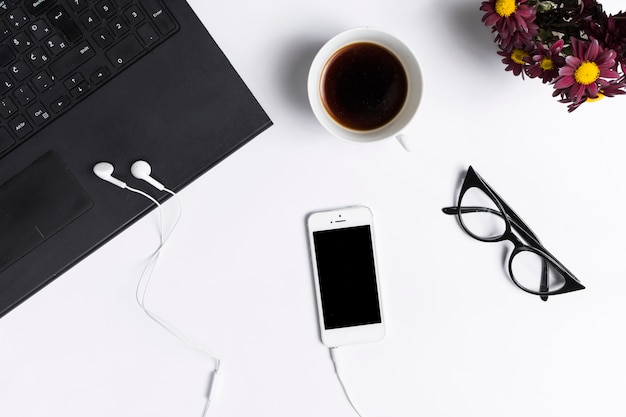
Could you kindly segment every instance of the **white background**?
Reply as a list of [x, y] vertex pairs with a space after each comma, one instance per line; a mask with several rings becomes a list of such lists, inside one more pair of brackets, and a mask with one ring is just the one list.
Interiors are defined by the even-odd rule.
[[[157, 267], [148, 300], [149, 306], [204, 346], [221, 355], [223, 382], [209, 416], [355, 416], [336, 378], [327, 349], [320, 343], [304, 219], [309, 212], [355, 204], [365, 204], [374, 211], [387, 335], [381, 342], [342, 349], [344, 381], [363, 416], [496, 417], [625, 416], [626, 286], [623, 257], [626, 233], [623, 160], [626, 96], [585, 105], [571, 114], [551, 96], [552, 87], [505, 72], [476, 0], [423, 0], [191, 1], [193, 7], [276, 124], [180, 193], [185, 212]], [[201, 416], [208, 377], [214, 363], [152, 323], [134, 302], [134, 290], [146, 258], [158, 246], [157, 217], [153, 212], [0, 321], [0, 417]], [[307, 104], [306, 79], [309, 62], [325, 41], [345, 29], [367, 25], [385, 28], [405, 41], [419, 60], [425, 81], [422, 105], [407, 132], [415, 151], [407, 153], [393, 140], [361, 145], [334, 139], [317, 123]], [[508, 244], [484, 244], [470, 238], [440, 208], [455, 202], [463, 175], [470, 163], [539, 235], [544, 245], [588, 286], [584, 291], [553, 297], [546, 303], [515, 288], [503, 268]], [[619, 0], [606, 1], [606, 10], [619, 12]], [[175, 207], [172, 200], [164, 208], [171, 214]]]

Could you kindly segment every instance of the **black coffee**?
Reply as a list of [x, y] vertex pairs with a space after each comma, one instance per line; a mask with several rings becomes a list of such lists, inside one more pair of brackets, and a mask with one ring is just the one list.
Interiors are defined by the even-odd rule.
[[406, 73], [399, 59], [387, 49], [377, 44], [366, 42], [350, 44], [336, 52], [327, 63], [322, 76], [321, 94], [324, 105], [329, 114], [340, 124], [350, 129], [362, 131], [374, 130], [385, 125], [394, 119], [402, 110], [408, 94], [408, 81]]

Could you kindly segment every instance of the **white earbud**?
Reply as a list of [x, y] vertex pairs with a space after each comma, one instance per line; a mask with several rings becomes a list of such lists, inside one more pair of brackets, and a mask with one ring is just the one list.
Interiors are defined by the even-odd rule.
[[147, 162], [142, 160], [138, 160], [131, 165], [131, 170], [132, 175], [138, 179], [144, 180], [156, 188], [160, 191], [164, 191], [165, 186], [150, 176], [151, 172], [151, 166]]
[[108, 162], [100, 162], [93, 166], [93, 172], [100, 178], [112, 184], [124, 189], [128, 187], [126, 183], [115, 178], [112, 175], [114, 171], [114, 168], [112, 164]]

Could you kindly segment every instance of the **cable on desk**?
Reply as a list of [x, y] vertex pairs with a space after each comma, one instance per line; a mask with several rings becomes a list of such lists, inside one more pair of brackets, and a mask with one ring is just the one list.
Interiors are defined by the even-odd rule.
[[358, 416], [362, 417], [361, 413], [358, 410], [354, 404], [351, 398], [341, 377], [339, 361], [338, 347], [331, 347], [330, 352], [336, 374], [338, 378], [339, 382], [348, 401], [351, 406]]
[[174, 223], [167, 233], [164, 234], [162, 206], [158, 201], [142, 191], [127, 186], [127, 189], [144, 197], [150, 200], [157, 206], [159, 215], [160, 243], [156, 250], [150, 257], [148, 263], [144, 269], [137, 284], [135, 296], [137, 302], [146, 315], [161, 327], [187, 345], [203, 353], [216, 363], [213, 371], [212, 371], [207, 394], [207, 399], [202, 416], [205, 417], [208, 412], [210, 403], [218, 385], [218, 378], [221, 361], [217, 355], [198, 344], [174, 326], [169, 323], [147, 308], [145, 302], [146, 296], [153, 273], [163, 248], [181, 219], [183, 210], [182, 204], [176, 193], [164, 187], [164, 191], [172, 195], [178, 206], [178, 213]]

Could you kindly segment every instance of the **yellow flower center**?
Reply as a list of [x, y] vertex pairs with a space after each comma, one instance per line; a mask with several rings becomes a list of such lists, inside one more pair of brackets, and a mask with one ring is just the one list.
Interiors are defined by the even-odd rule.
[[515, 0], [496, 0], [495, 9], [496, 13], [502, 17], [509, 17], [515, 12], [517, 8]]
[[549, 71], [553, 69], [554, 68], [554, 64], [552, 60], [548, 58], [544, 57], [541, 62], [540, 65], [541, 69], [542, 69], [545, 71]]
[[597, 97], [591, 98], [593, 97], [588, 97], [586, 100], [586, 102], [596, 102], [600, 100], [605, 97], [601, 92], [599, 92]]
[[519, 49], [513, 49], [511, 53], [511, 59], [516, 63], [522, 65], [527, 64], [525, 63], [524, 58], [529, 56], [529, 54], [523, 50]]
[[600, 70], [596, 63], [588, 61], [584, 61], [574, 72], [574, 77], [577, 83], [584, 85], [588, 85], [596, 81], [600, 74]]

